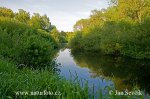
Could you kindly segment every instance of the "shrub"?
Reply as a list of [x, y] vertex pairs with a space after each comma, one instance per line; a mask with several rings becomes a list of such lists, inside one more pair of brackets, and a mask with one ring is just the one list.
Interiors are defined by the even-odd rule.
[[17, 62], [19, 63], [17, 64], [22, 64], [30, 66], [40, 66], [48, 64], [51, 62], [53, 57], [54, 57], [55, 51], [57, 48], [57, 44], [53, 38], [48, 33], [43, 31], [37, 30], [18, 21], [12, 19], [6, 18], [2, 18], [1, 16], [0, 21], [0, 53], [3, 57], [8, 58]]

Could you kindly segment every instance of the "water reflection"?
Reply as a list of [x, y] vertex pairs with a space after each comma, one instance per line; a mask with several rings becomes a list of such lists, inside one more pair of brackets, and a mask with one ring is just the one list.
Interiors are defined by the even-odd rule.
[[117, 90], [122, 90], [127, 89], [131, 90], [133, 87], [133, 86], [137, 85], [141, 90], [145, 90], [146, 92], [150, 93], [150, 78], [149, 80], [150, 74], [150, 62], [145, 60], [136, 60], [127, 58], [117, 57], [113, 57], [101, 55], [96, 55], [84, 54], [80, 54], [72, 53], [73, 56], [76, 63], [81, 67], [85, 67], [89, 68], [92, 73], [93, 77], [102, 77], [111, 79], [114, 83]]
[[150, 74], [150, 62], [145, 60], [135, 60], [127, 58], [117, 57], [113, 57], [101, 55], [82, 54], [72, 53], [74, 52], [71, 53], [69, 49], [65, 49], [60, 51], [58, 57], [57, 56], [57, 61], [62, 64], [61, 71], [61, 73], [59, 73], [69, 79], [70, 77], [69, 69], [72, 73], [77, 72], [79, 78], [83, 78], [89, 80], [89, 84], [90, 84], [94, 83], [97, 87], [99, 85], [104, 88], [106, 86], [112, 86], [112, 84], [114, 85], [117, 90], [122, 90], [126, 89], [131, 90], [135, 85], [139, 87], [141, 90], [145, 90], [148, 93], [150, 93], [150, 78], [149, 80]]

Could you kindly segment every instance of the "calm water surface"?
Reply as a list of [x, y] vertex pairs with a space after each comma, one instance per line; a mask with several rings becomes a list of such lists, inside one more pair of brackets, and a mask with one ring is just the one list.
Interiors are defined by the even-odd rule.
[[[78, 79], [82, 79], [83, 81], [88, 80], [89, 87], [92, 87], [94, 83], [94, 89], [95, 91], [99, 88], [103, 89], [107, 86], [111, 86], [111, 87], [116, 89], [120, 91], [127, 89], [130, 90], [134, 87], [137, 86], [138, 88], [146, 93], [149, 93], [150, 91], [150, 62], [145, 60], [136, 60], [118, 57], [113, 57], [101, 55], [80, 54], [75, 53], [71, 53], [71, 50], [69, 49], [63, 49], [59, 51], [58, 55], [57, 59], [56, 57], [57, 62], [61, 64], [60, 71], [60, 75], [63, 76], [68, 79], [71, 79], [71, 75], [78, 75]], [[105, 92], [104, 90], [102, 91]]]

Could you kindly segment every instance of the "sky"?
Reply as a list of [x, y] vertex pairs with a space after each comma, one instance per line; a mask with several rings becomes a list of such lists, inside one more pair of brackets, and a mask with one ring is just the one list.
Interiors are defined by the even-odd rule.
[[19, 10], [17, 9], [23, 9], [31, 13], [31, 14], [35, 12], [35, 13], [39, 13], [42, 15], [46, 14], [50, 19], [51, 23], [56, 26], [59, 31], [73, 31], [73, 26], [76, 22], [77, 21], [84, 18], [88, 18], [90, 15], [92, 10], [97, 9], [107, 8], [108, 6], [108, 0], [0, 0], [0, 6], [2, 7], [6, 7], [11, 9], [16, 12]]

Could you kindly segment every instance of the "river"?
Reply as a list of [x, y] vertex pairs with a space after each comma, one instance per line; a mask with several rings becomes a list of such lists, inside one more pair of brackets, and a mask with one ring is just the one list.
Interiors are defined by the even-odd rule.
[[88, 86], [92, 89], [94, 85], [94, 91], [97, 92], [95, 91], [99, 88], [101, 88], [104, 94], [107, 91], [103, 89], [105, 89], [109, 87], [113, 88], [119, 91], [127, 90], [131, 90], [136, 87], [135, 86], [146, 94], [149, 94], [150, 92], [150, 62], [145, 60], [136, 60], [128, 58], [116, 57], [100, 55], [81, 54], [75, 53], [71, 53], [71, 50], [69, 49], [61, 49], [58, 54], [57, 59], [56, 57], [57, 62], [61, 64], [60, 68], [59, 66], [60, 71], [60, 75], [64, 77], [69, 80], [70, 78], [71, 80], [74, 74], [74, 78], [77, 76], [79, 80], [82, 80], [82, 82], [88, 81]]

